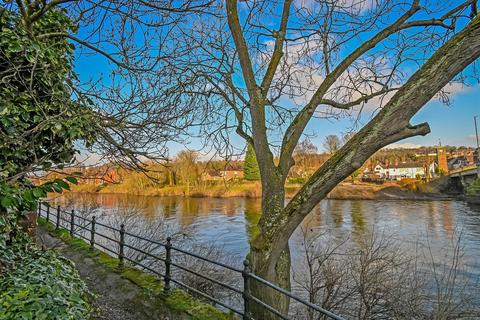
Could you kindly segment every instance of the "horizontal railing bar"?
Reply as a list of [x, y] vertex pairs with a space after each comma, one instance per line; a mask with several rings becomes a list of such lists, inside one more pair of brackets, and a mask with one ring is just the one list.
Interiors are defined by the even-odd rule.
[[136, 251], [144, 254], [155, 259], [157, 259], [163, 262], [165, 262], [165, 259], [161, 257], [147, 252], [141, 249], [137, 248], [125, 243], [124, 246]]
[[52, 212], [50, 212], [49, 216], [49, 220], [53, 221], [54, 223], [53, 219], [54, 221], [57, 217], [57, 215], [56, 214], [52, 214]]
[[114, 231], [120, 231], [120, 230], [108, 225], [96, 221], [96, 225], [99, 226], [103, 227], [108, 228]]
[[[335, 320], [345, 320], [341, 317], [336, 315], [329, 311], [295, 296], [290, 292], [252, 273], [248, 273], [247, 276], [293, 299], [309, 308], [319, 312]], [[58, 218], [58, 207], [55, 211], [55, 207], [47, 205], [44, 202], [39, 204], [39, 216], [42, 217], [42, 212], [47, 213], [50, 219], [50, 223], [54, 224], [53, 221], [55, 217], [71, 225], [71, 221], [62, 217], [61, 212], [71, 216], [71, 212], [60, 210], [60, 215]], [[239, 273], [243, 273], [243, 270], [228, 265], [223, 263], [214, 261], [194, 253], [177, 247], [171, 246], [170, 248], [176, 251], [207, 262]], [[208, 295], [177, 280], [172, 278], [170, 280], [185, 288], [202, 296], [207, 299], [240, 315], [244, 315], [242, 312]], [[242, 295], [242, 291], [234, 287], [204, 275], [173, 262], [170, 262], [171, 265], [219, 285]], [[258, 303], [271, 312], [284, 319], [289, 319], [274, 308], [253, 296], [249, 296], [249, 299]], [[151, 243], [159, 245], [166, 248], [166, 244], [160, 242], [127, 232], [125, 232], [126, 235]], [[132, 259], [123, 257], [135, 265], [139, 266], [159, 276], [166, 277], [163, 274]], [[152, 258], [165, 262], [163, 258], [127, 244], [123, 244], [127, 247], [144, 254]], [[91, 225], [92, 220], [79, 216], [73, 216], [89, 222], [85, 227], [74, 223], [72, 225], [88, 231], [88, 226]], [[95, 242], [96, 246], [104, 249], [114, 255], [118, 255], [118, 253], [101, 243]], [[103, 234], [96, 232], [95, 234], [119, 245], [119, 241]], [[120, 230], [100, 222], [96, 222], [96, 225], [107, 228], [113, 231], [119, 232]], [[76, 230], [74, 234], [86, 241], [90, 241]], [[60, 227], [65, 228], [60, 224]]]
[[66, 219], [64, 217], [63, 218], [61, 214], [60, 216], [60, 220], [68, 223], [69, 224], [70, 224], [70, 220]]
[[118, 253], [111, 249], [97, 242], [96, 241], [94, 245], [97, 246], [98, 246], [114, 254], [114, 255], [118, 255]]
[[86, 241], [87, 241], [91, 240], [87, 238], [79, 233], [75, 232], [74, 233], [75, 235], [81, 238]]
[[242, 270], [225, 264], [211, 260], [209, 259], [196, 254], [179, 248], [172, 246], [171, 249], [194, 257], [211, 263], [239, 273], [242, 273]]
[[285, 320], [289, 320], [290, 319], [289, 317], [284, 315], [269, 305], [265, 303], [259, 299], [253, 296], [250, 296], [249, 299], [256, 302], [269, 311], [273, 313], [279, 317]]
[[126, 256], [124, 258], [129, 261], [135, 266], [139, 266], [155, 274], [156, 275], [163, 277], [165, 277], [165, 275], [158, 271], [144, 265], [139, 262], [136, 261]]
[[249, 277], [250, 277], [271, 288], [282, 293], [287, 296], [303, 304], [308, 307], [328, 316], [333, 319], [338, 320], [344, 320], [343, 318], [334, 314], [333, 313], [318, 306], [309, 302], [305, 301], [302, 299], [297, 297], [290, 292], [279, 287], [256, 275], [250, 272]]
[[119, 240], [114, 239], [101, 233], [96, 232], [95, 235], [97, 235], [109, 240], [113, 242], [118, 244], [119, 242], [120, 244]]
[[138, 235], [133, 234], [127, 231], [125, 231], [125, 235], [127, 235], [141, 240], [149, 242], [160, 245], [164, 247], [165, 247], [165, 244], [161, 242], [152, 239], [148, 239]]
[[213, 302], [230, 310], [238, 314], [243, 316], [243, 312], [232, 307], [212, 297], [207, 294], [187, 285], [182, 282], [172, 278], [171, 281], [175, 283], [192, 292], [194, 292]]
[[177, 264], [173, 262], [170, 263], [170, 264], [185, 271], [195, 275], [212, 282], [229, 289], [237, 293], [242, 294], [242, 291], [234, 287], [227, 284], [221, 282], [217, 280], [201, 274], [195, 271], [191, 270], [187, 268]]
[[[79, 218], [83, 220], [84, 221], [92, 222], [90, 221], [92, 220], [87, 218], [80, 216], [82, 215], [75, 215], [75, 218]], [[65, 213], [70, 214], [71, 214], [71, 213], [64, 211]]]
[[82, 226], [78, 224], [74, 224], [75, 227], [78, 227], [85, 230], [90, 231], [90, 229], [88, 228], [91, 224], [91, 221], [90, 223], [86, 224], [88, 225]]

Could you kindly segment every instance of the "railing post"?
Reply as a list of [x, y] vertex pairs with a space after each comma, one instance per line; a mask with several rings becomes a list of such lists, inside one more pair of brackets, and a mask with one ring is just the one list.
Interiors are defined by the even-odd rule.
[[124, 224], [121, 224], [120, 229], [120, 233], [119, 252], [119, 266], [121, 269], [124, 265], [124, 247], [125, 243], [124, 239], [125, 233], [125, 228]]
[[75, 219], [74, 209], [72, 209], [71, 212], [70, 230], [70, 232], [71, 237], [75, 236], [74, 235], [74, 217]]
[[50, 207], [51, 206], [47, 205], [47, 209], [46, 218], [47, 224], [49, 221]]
[[250, 315], [250, 299], [251, 295], [249, 275], [251, 271], [248, 260], [244, 260], [243, 265], [244, 263], [244, 268], [242, 272], [242, 275], [244, 283], [243, 292], [242, 296], [244, 301], [244, 309], [243, 320], [250, 320], [252, 319]]
[[167, 237], [167, 242], [165, 247], [166, 251], [165, 268], [165, 278], [164, 276], [165, 283], [164, 292], [167, 293], [170, 291], [171, 269], [171, 250], [172, 246], [171, 243], [171, 237]]
[[60, 226], [60, 215], [61, 211], [60, 209], [60, 205], [58, 205], [57, 208], [56, 226], [56, 230], [58, 230]]
[[96, 217], [94, 216], [92, 217], [91, 226], [90, 244], [90, 248], [93, 250], [94, 249], [95, 239], [95, 231]]

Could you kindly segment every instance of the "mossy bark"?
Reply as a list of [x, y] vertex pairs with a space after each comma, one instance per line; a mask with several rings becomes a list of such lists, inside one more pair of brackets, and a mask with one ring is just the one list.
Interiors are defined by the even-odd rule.
[[[480, 16], [476, 16], [465, 28], [440, 47], [430, 59], [397, 91], [377, 115], [316, 172], [285, 207], [284, 202], [284, 182], [293, 163], [292, 154], [306, 126], [332, 86], [345, 71], [361, 56], [389, 36], [401, 30], [415, 26], [425, 25], [426, 21], [408, 22], [409, 18], [420, 9], [418, 0], [414, 1], [410, 9], [391, 25], [360, 46], [337, 66], [333, 72], [326, 77], [309, 102], [294, 118], [283, 137], [278, 166], [275, 163], [268, 139], [265, 112], [269, 87], [265, 87], [274, 71], [267, 72], [266, 80], [259, 88], [249, 54], [249, 49], [243, 33], [235, 0], [228, 0], [226, 4], [228, 23], [237, 51], [249, 97], [248, 107], [250, 111], [252, 136], [246, 138], [253, 145], [260, 169], [262, 181], [262, 216], [259, 222], [259, 233], [251, 243], [250, 259], [254, 273], [286, 289], [290, 287], [289, 282], [290, 260], [288, 253], [288, 240], [298, 226], [314, 207], [338, 184], [357, 170], [373, 154], [381, 148], [403, 139], [418, 135], [424, 135], [430, 132], [428, 124], [411, 125], [410, 121], [415, 114], [457, 75], [480, 56]], [[255, 285], [253, 289], [256, 297], [270, 304], [283, 313], [288, 312], [288, 300], [284, 300], [268, 290]], [[275, 318], [270, 314], [255, 308], [255, 319], [271, 319]]]
[[[290, 251], [288, 245], [284, 248], [279, 258], [274, 261], [271, 260], [271, 250], [275, 233], [269, 231], [274, 231], [275, 217], [279, 217], [284, 208], [285, 198], [284, 184], [282, 179], [272, 179], [271, 182], [263, 185], [262, 200], [263, 213], [258, 226], [261, 231], [252, 241], [249, 259], [252, 271], [255, 274], [286, 290], [290, 290], [290, 272], [291, 264]], [[254, 296], [283, 314], [288, 314], [289, 306], [289, 298], [275, 290], [252, 279], [251, 286], [251, 292]], [[254, 319], [279, 319], [276, 315], [257, 303], [251, 303], [251, 309]]]
[[[250, 263], [255, 274], [288, 291], [291, 289], [290, 280], [291, 259], [290, 255], [290, 251], [287, 245], [278, 260], [273, 270], [269, 270], [264, 268], [268, 263], [268, 252], [259, 250], [252, 248], [250, 256]], [[273, 307], [282, 314], [287, 315], [289, 310], [289, 305], [290, 301], [288, 297], [275, 290], [270, 288], [265, 285], [252, 280], [251, 285], [251, 293], [256, 297], [265, 303]], [[251, 311], [254, 319], [274, 320], [279, 318], [277, 316], [262, 306], [256, 303], [251, 303]]]

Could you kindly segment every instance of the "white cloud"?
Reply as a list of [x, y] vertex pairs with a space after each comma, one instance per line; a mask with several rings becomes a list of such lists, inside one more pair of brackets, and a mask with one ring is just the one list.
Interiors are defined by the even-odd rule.
[[418, 144], [412, 143], [403, 143], [399, 142], [401, 143], [394, 143], [389, 145], [384, 148], [386, 149], [401, 148], [408, 149], [414, 149], [422, 147], [423, 146]]
[[93, 166], [97, 165], [102, 164], [104, 159], [103, 160], [102, 156], [94, 153], [91, 153], [87, 151], [83, 151], [78, 155], [76, 155], [75, 160], [76, 164], [78, 165], [89, 166]]
[[[376, 3], [376, 0], [337, 0], [335, 4], [337, 7], [352, 12], [362, 12], [375, 7]], [[311, 10], [313, 9], [321, 3], [324, 3], [324, 1], [312, 0], [296, 0], [294, 5], [298, 8], [303, 8]]]

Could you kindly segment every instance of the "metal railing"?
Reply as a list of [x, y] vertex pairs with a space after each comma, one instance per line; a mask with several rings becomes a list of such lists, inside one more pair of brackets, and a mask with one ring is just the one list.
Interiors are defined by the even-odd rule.
[[[254, 320], [251, 310], [252, 302], [257, 304], [281, 319], [292, 319], [287, 315], [283, 314], [278, 310], [254, 296], [251, 291], [251, 281], [256, 281], [294, 300], [305, 307], [310, 312], [316, 312], [326, 318], [338, 320], [343, 320], [343, 318], [321, 307], [304, 300], [288, 291], [279, 287], [252, 273], [248, 261], [245, 259], [243, 269], [236, 268], [223, 263], [217, 262], [205, 257], [172, 245], [172, 240], [169, 236], [164, 243], [143, 237], [126, 231], [125, 225], [121, 224], [119, 229], [99, 222], [94, 215], [91, 219], [75, 214], [75, 210], [68, 211], [62, 210], [59, 205], [53, 210], [48, 202], [43, 202], [38, 204], [38, 216], [46, 219], [47, 223], [53, 224], [56, 230], [60, 229], [69, 230], [70, 236], [80, 238], [89, 243], [92, 249], [96, 247], [119, 260], [119, 267], [123, 267], [127, 259], [133, 266], [138, 267], [164, 279], [164, 291], [167, 295], [171, 289], [171, 283], [175, 283], [180, 287], [242, 317], [245, 320]], [[173, 261], [172, 256], [173, 251], [193, 258], [198, 259], [238, 274], [243, 278], [243, 288], [240, 289], [198, 272]], [[241, 295], [243, 302], [243, 309], [228, 304], [179, 280], [172, 277], [172, 266], [220, 286], [232, 293]], [[151, 258], [164, 264], [164, 273], [161, 272], [125, 255], [125, 248], [131, 249]], [[134, 238], [157, 245], [165, 249], [164, 257], [141, 249], [126, 243], [126, 236]], [[118, 251], [98, 241], [97, 236], [116, 244]], [[100, 232], [97, 228], [98, 226], [107, 229], [112, 233], [117, 235], [118, 239]], [[89, 237], [75, 229], [75, 227], [86, 232], [83, 233], [89, 233]], [[81, 225], [75, 222], [81, 220]]]

